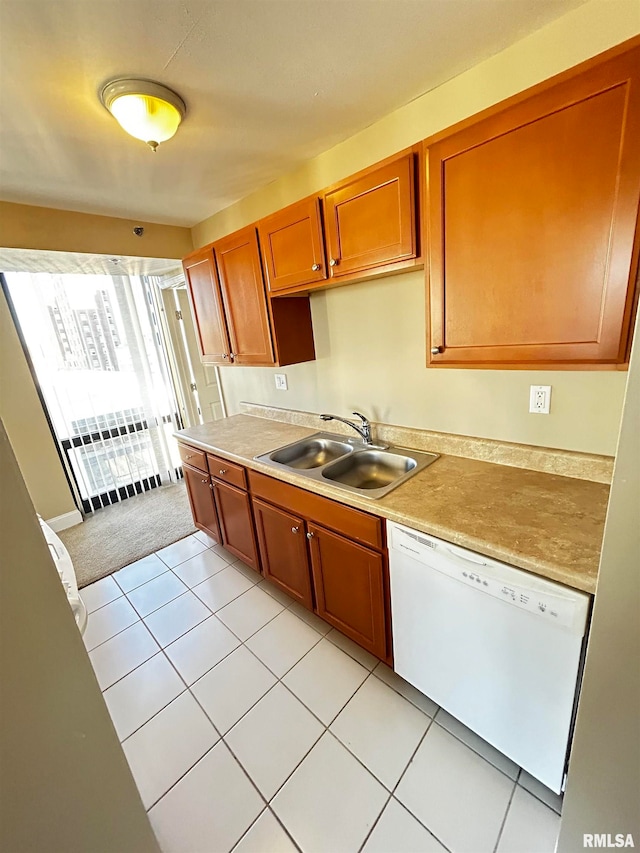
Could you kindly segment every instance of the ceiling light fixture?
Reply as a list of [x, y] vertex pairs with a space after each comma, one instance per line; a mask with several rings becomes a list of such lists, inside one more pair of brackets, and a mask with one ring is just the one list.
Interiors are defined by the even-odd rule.
[[100, 100], [127, 133], [144, 142], [155, 152], [159, 144], [173, 137], [186, 114], [186, 106], [181, 97], [167, 87], [153, 81], [126, 78], [114, 80], [106, 84], [100, 92]]

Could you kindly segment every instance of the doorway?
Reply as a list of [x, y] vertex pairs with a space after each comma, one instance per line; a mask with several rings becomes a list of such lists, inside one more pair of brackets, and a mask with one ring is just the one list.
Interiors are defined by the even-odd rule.
[[5, 289], [30, 360], [58, 446], [71, 479], [77, 503], [86, 514], [183, 477], [174, 431], [195, 422], [178, 402], [185, 395], [172, 367], [179, 357], [173, 350], [172, 337], [167, 336], [160, 276], [13, 272], [5, 274]]

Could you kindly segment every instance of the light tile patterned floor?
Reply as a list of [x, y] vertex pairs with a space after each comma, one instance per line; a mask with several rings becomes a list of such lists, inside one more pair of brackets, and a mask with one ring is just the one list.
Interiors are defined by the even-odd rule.
[[81, 590], [90, 615], [85, 641], [96, 675], [163, 853], [358, 853], [553, 853], [559, 828], [560, 799], [361, 648], [305, 610], [203, 534], [198, 533]]

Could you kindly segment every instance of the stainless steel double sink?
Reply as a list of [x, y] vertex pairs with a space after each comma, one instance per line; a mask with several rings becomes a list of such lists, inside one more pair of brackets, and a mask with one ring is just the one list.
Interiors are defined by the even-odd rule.
[[373, 498], [382, 497], [436, 460], [439, 455], [399, 448], [374, 445], [367, 445], [362, 441], [324, 432], [320, 432], [299, 441], [254, 458], [273, 467], [293, 471], [311, 480], [322, 481], [354, 493]]

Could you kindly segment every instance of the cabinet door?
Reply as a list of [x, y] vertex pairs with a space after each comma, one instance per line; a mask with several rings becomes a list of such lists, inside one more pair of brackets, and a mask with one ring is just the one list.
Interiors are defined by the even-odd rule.
[[221, 538], [210, 476], [187, 464], [183, 464], [184, 477], [195, 526], [207, 533], [220, 544]]
[[198, 345], [203, 363], [229, 363], [229, 344], [216, 268], [212, 248], [208, 247], [193, 254], [183, 260], [183, 267], [191, 304]]
[[265, 290], [255, 228], [251, 226], [233, 234], [215, 243], [214, 247], [231, 346], [231, 357], [235, 365], [265, 365], [274, 364], [274, 358]]
[[324, 196], [325, 222], [329, 260], [329, 273], [332, 278], [362, 270], [415, 257], [416, 251], [415, 206], [414, 202], [413, 153], [357, 179], [346, 182]]
[[385, 561], [381, 555], [313, 524], [309, 524], [313, 580], [318, 614], [360, 645], [380, 658], [386, 658], [386, 635], [384, 581]]
[[327, 278], [324, 255], [324, 249], [318, 198], [310, 198], [288, 207], [260, 221], [258, 227], [262, 255], [269, 291], [273, 293], [300, 285], [323, 281]]
[[633, 299], [634, 243], [640, 186], [640, 48], [598, 65], [437, 141], [427, 148], [429, 238], [430, 324], [429, 362], [433, 364], [501, 364], [514, 366], [541, 363], [618, 363], [624, 361]]
[[250, 500], [246, 492], [215, 480], [214, 485], [215, 501], [219, 518], [222, 540], [225, 547], [257, 571], [260, 571], [254, 531]]
[[311, 587], [311, 575], [307, 552], [304, 520], [254, 498], [253, 507], [262, 566], [264, 576], [312, 611], [313, 603]]

